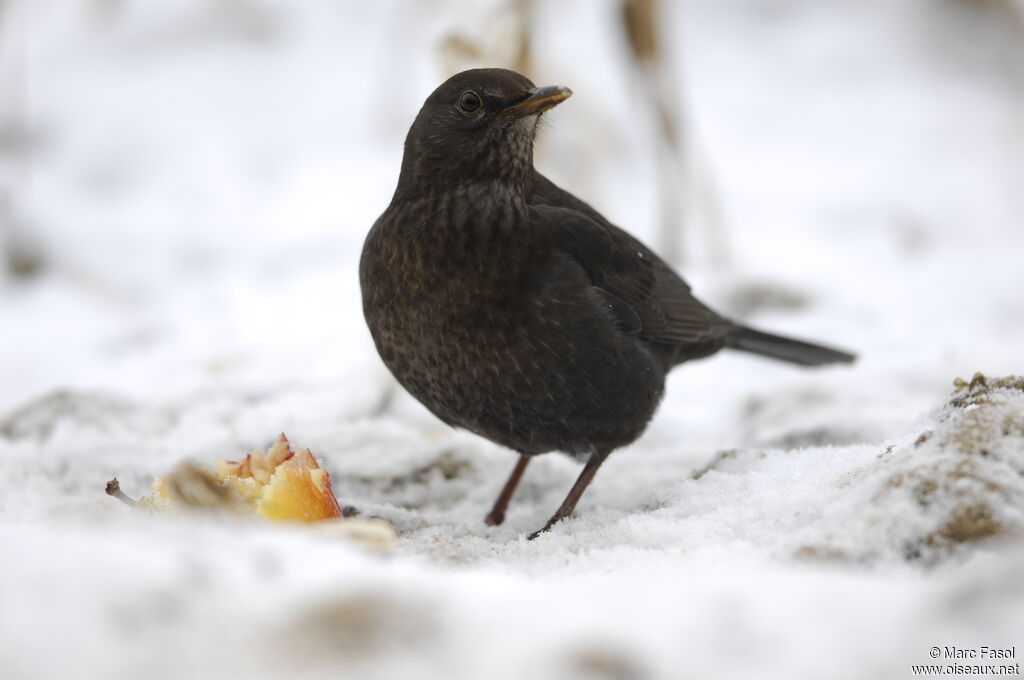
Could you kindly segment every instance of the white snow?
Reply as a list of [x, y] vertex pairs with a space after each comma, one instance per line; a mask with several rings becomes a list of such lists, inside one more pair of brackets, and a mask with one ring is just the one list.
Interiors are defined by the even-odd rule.
[[[723, 209], [724, 236], [697, 222], [686, 225], [684, 274], [703, 299], [760, 327], [849, 347], [861, 355], [855, 366], [809, 371], [725, 353], [675, 370], [661, 409], [642, 439], [609, 458], [572, 518], [532, 543], [524, 539], [552, 513], [578, 474], [579, 464], [554, 454], [533, 461], [502, 528], [481, 522], [515, 460], [512, 452], [444, 426], [396, 387], [377, 357], [362, 321], [356, 267], [363, 237], [394, 191], [405, 132], [422, 100], [444, 77], [435, 45], [454, 30], [488, 48], [489, 14], [452, 1], [372, 3], [22, 0], [0, 6], [0, 131], [23, 140], [0, 151], [0, 248], [39, 247], [45, 264], [35, 278], [0, 277], [0, 677], [21, 678], [863, 678], [912, 677], [911, 664], [931, 664], [930, 647], [1013, 648], [1024, 656], [1024, 392], [1004, 387], [948, 406], [954, 377], [1024, 373], [1024, 43], [1019, 4], [872, 0], [817, 3], [783, 0], [672, 3], [663, 25], [680, 71], [700, 168]], [[570, 86], [576, 95], [548, 115], [537, 159], [543, 171], [655, 246], [658, 203], [650, 137], [619, 34], [616, 2], [537, 2], [535, 81]], [[282, 431], [330, 469], [339, 501], [395, 524], [397, 548], [383, 557], [313, 530], [189, 515], [160, 517], [133, 512], [102, 493], [112, 476], [134, 497], [185, 458], [207, 463], [264, 448]], [[727, 243], [727, 262], [716, 263], [715, 238]]]

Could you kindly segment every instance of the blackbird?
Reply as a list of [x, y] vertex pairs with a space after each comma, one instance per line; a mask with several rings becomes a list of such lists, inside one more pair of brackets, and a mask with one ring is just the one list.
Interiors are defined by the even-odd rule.
[[402, 386], [445, 423], [469, 430], [521, 454], [486, 521], [489, 525], [501, 524], [509, 501], [531, 458], [538, 454], [559, 450], [586, 464], [561, 506], [536, 536], [570, 514], [605, 458], [615, 449], [634, 441], [644, 430], [662, 397], [666, 373], [678, 364], [730, 348], [807, 366], [853, 361], [849, 353], [748, 328], [715, 313], [693, 296], [687, 283], [644, 244], [611, 223], [588, 204], [554, 184], [533, 168], [533, 145], [540, 115], [573, 94], [566, 86], [537, 87], [523, 75], [505, 69], [474, 69], [452, 76], [428, 97], [408, 132], [397, 188], [389, 205], [370, 230], [361, 253], [360, 274], [365, 319], [382, 360]]

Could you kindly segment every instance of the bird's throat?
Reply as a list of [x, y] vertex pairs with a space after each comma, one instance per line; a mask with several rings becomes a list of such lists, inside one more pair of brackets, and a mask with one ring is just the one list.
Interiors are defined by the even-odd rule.
[[472, 180], [461, 183], [440, 194], [439, 211], [443, 218], [439, 228], [462, 234], [468, 240], [488, 248], [515, 232], [527, 218], [527, 191], [525, 182], [510, 182], [504, 177], [488, 180]]

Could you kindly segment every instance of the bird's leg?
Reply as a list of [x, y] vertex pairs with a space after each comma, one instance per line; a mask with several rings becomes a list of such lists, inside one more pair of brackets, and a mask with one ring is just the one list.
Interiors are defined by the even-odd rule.
[[497, 526], [503, 523], [509, 502], [516, 489], [531, 458], [532, 457], [522, 453], [514, 468], [497, 499], [492, 509], [485, 519], [485, 523], [491, 526]]
[[560, 507], [548, 521], [544, 527], [529, 536], [527, 540], [532, 540], [548, 530], [559, 521], [572, 514], [573, 510], [608, 454], [607, 452], [595, 452], [590, 458]]

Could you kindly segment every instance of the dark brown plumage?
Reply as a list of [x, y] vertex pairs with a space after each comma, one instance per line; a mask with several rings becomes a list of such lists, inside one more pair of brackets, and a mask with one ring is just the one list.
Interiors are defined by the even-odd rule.
[[479, 69], [456, 74], [429, 96], [408, 133], [399, 182], [391, 203], [368, 233], [359, 267], [365, 317], [381, 358], [401, 384], [438, 417], [519, 452], [522, 456], [486, 521], [498, 525], [531, 455], [560, 450], [587, 463], [578, 481], [543, 531], [570, 513], [603, 460], [612, 451], [641, 435], [662, 397], [665, 375], [674, 365], [731, 347], [807, 366], [853, 360], [851, 354], [746, 328], [716, 314], [692, 296], [689, 286], [646, 246], [608, 221], [587, 204], [550, 182], [533, 168], [533, 142], [539, 115], [572, 94], [563, 87], [536, 88], [526, 77], [503, 69]]

